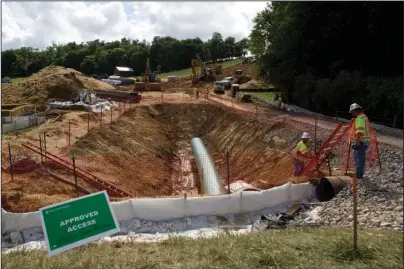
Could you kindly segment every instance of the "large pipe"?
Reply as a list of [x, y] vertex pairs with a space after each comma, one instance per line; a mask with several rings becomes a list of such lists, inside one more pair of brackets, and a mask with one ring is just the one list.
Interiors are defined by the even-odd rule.
[[323, 202], [324, 201], [328, 201], [335, 197], [341, 190], [351, 182], [351, 177], [345, 176], [329, 176], [321, 178], [317, 184], [316, 191], [316, 195], [319, 200], [319, 201]]
[[204, 144], [201, 139], [196, 137], [191, 140], [191, 145], [192, 149], [198, 169], [202, 185], [202, 189], [204, 194], [211, 195], [219, 195], [224, 194], [222, 183], [219, 176], [215, 165]]

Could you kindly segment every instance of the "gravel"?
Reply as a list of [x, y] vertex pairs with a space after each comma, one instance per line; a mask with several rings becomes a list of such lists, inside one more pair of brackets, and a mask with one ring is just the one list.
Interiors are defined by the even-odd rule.
[[[365, 178], [371, 183], [367, 184], [361, 181], [357, 182], [358, 196], [358, 224], [362, 227], [392, 229], [399, 231], [403, 231], [403, 153], [398, 151], [398, 149], [385, 145], [380, 145], [380, 158], [383, 170], [379, 171], [379, 167], [370, 167], [366, 169]], [[353, 196], [351, 190], [351, 186], [347, 186], [334, 198], [330, 201], [323, 203], [319, 206], [302, 211], [297, 218], [302, 218], [306, 221], [311, 221], [326, 226], [349, 226], [353, 225]], [[315, 209], [316, 211], [315, 217], [312, 216]]]

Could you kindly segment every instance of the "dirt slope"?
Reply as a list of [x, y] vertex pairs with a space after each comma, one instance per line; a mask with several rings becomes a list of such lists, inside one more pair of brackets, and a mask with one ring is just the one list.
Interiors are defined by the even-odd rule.
[[40, 108], [43, 108], [51, 99], [57, 99], [70, 100], [80, 89], [114, 89], [111, 85], [95, 79], [88, 77], [73, 69], [57, 66], [49, 66], [36, 73], [26, 78], [21, 82], [3, 89], [2, 96], [2, 103], [27, 103], [36, 105]]

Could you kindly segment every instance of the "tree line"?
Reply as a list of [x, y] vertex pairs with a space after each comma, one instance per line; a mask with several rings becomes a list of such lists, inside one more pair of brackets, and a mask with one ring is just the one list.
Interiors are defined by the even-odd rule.
[[333, 116], [338, 110], [347, 114], [350, 103], [356, 102], [362, 105], [371, 119], [385, 123], [392, 123], [392, 119], [396, 117], [396, 124], [403, 126], [403, 23], [403, 2], [272, 2], [254, 18], [254, 26], [248, 41], [250, 51], [259, 56], [257, 61], [259, 74], [263, 76], [270, 82], [281, 87], [284, 100], [309, 109]]
[[150, 58], [151, 70], [159, 72], [166, 72], [188, 68], [191, 66], [191, 60], [196, 58], [196, 53], [205, 61], [217, 61], [245, 55], [248, 47], [247, 39], [243, 39], [237, 42], [234, 37], [230, 36], [224, 39], [220, 33], [215, 32], [209, 40], [205, 42], [198, 38], [179, 40], [168, 36], [164, 37], [157, 36], [150, 42], [135, 40], [123, 38], [119, 41], [108, 42], [96, 40], [78, 44], [74, 42], [71, 42], [63, 45], [54, 43], [45, 49], [41, 50], [30, 47], [24, 47], [17, 49], [11, 49], [2, 51], [1, 58], [2, 76], [8, 75], [13, 76], [25, 76], [37, 72], [43, 68], [50, 65], [58, 65], [78, 70], [88, 75], [97, 74], [112, 74], [113, 70], [115, 66], [125, 66], [133, 68], [135, 75], [139, 75], [145, 71], [147, 58]]

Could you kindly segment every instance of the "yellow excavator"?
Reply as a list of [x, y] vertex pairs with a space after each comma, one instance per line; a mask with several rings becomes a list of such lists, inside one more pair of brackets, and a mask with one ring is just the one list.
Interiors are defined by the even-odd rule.
[[147, 58], [146, 65], [145, 73], [142, 74], [142, 78], [141, 82], [135, 82], [135, 89], [139, 91], [144, 91], [142, 90], [151, 91], [161, 91], [161, 81], [158, 77], [157, 79], [155, 73], [151, 73], [150, 70], [150, 60], [151, 59]]
[[201, 72], [199, 78], [199, 80], [210, 81], [215, 81], [216, 79], [214, 72], [214, 69], [210, 68], [206, 68], [206, 67], [203, 61], [198, 54], [196, 56], [198, 60], [201, 67]]
[[210, 52], [209, 48], [207, 48], [208, 55], [210, 63], [210, 68], [213, 69], [214, 69], [216, 75], [219, 75], [223, 73], [222, 68], [222, 66], [217, 64], [213, 64], [213, 63]]

